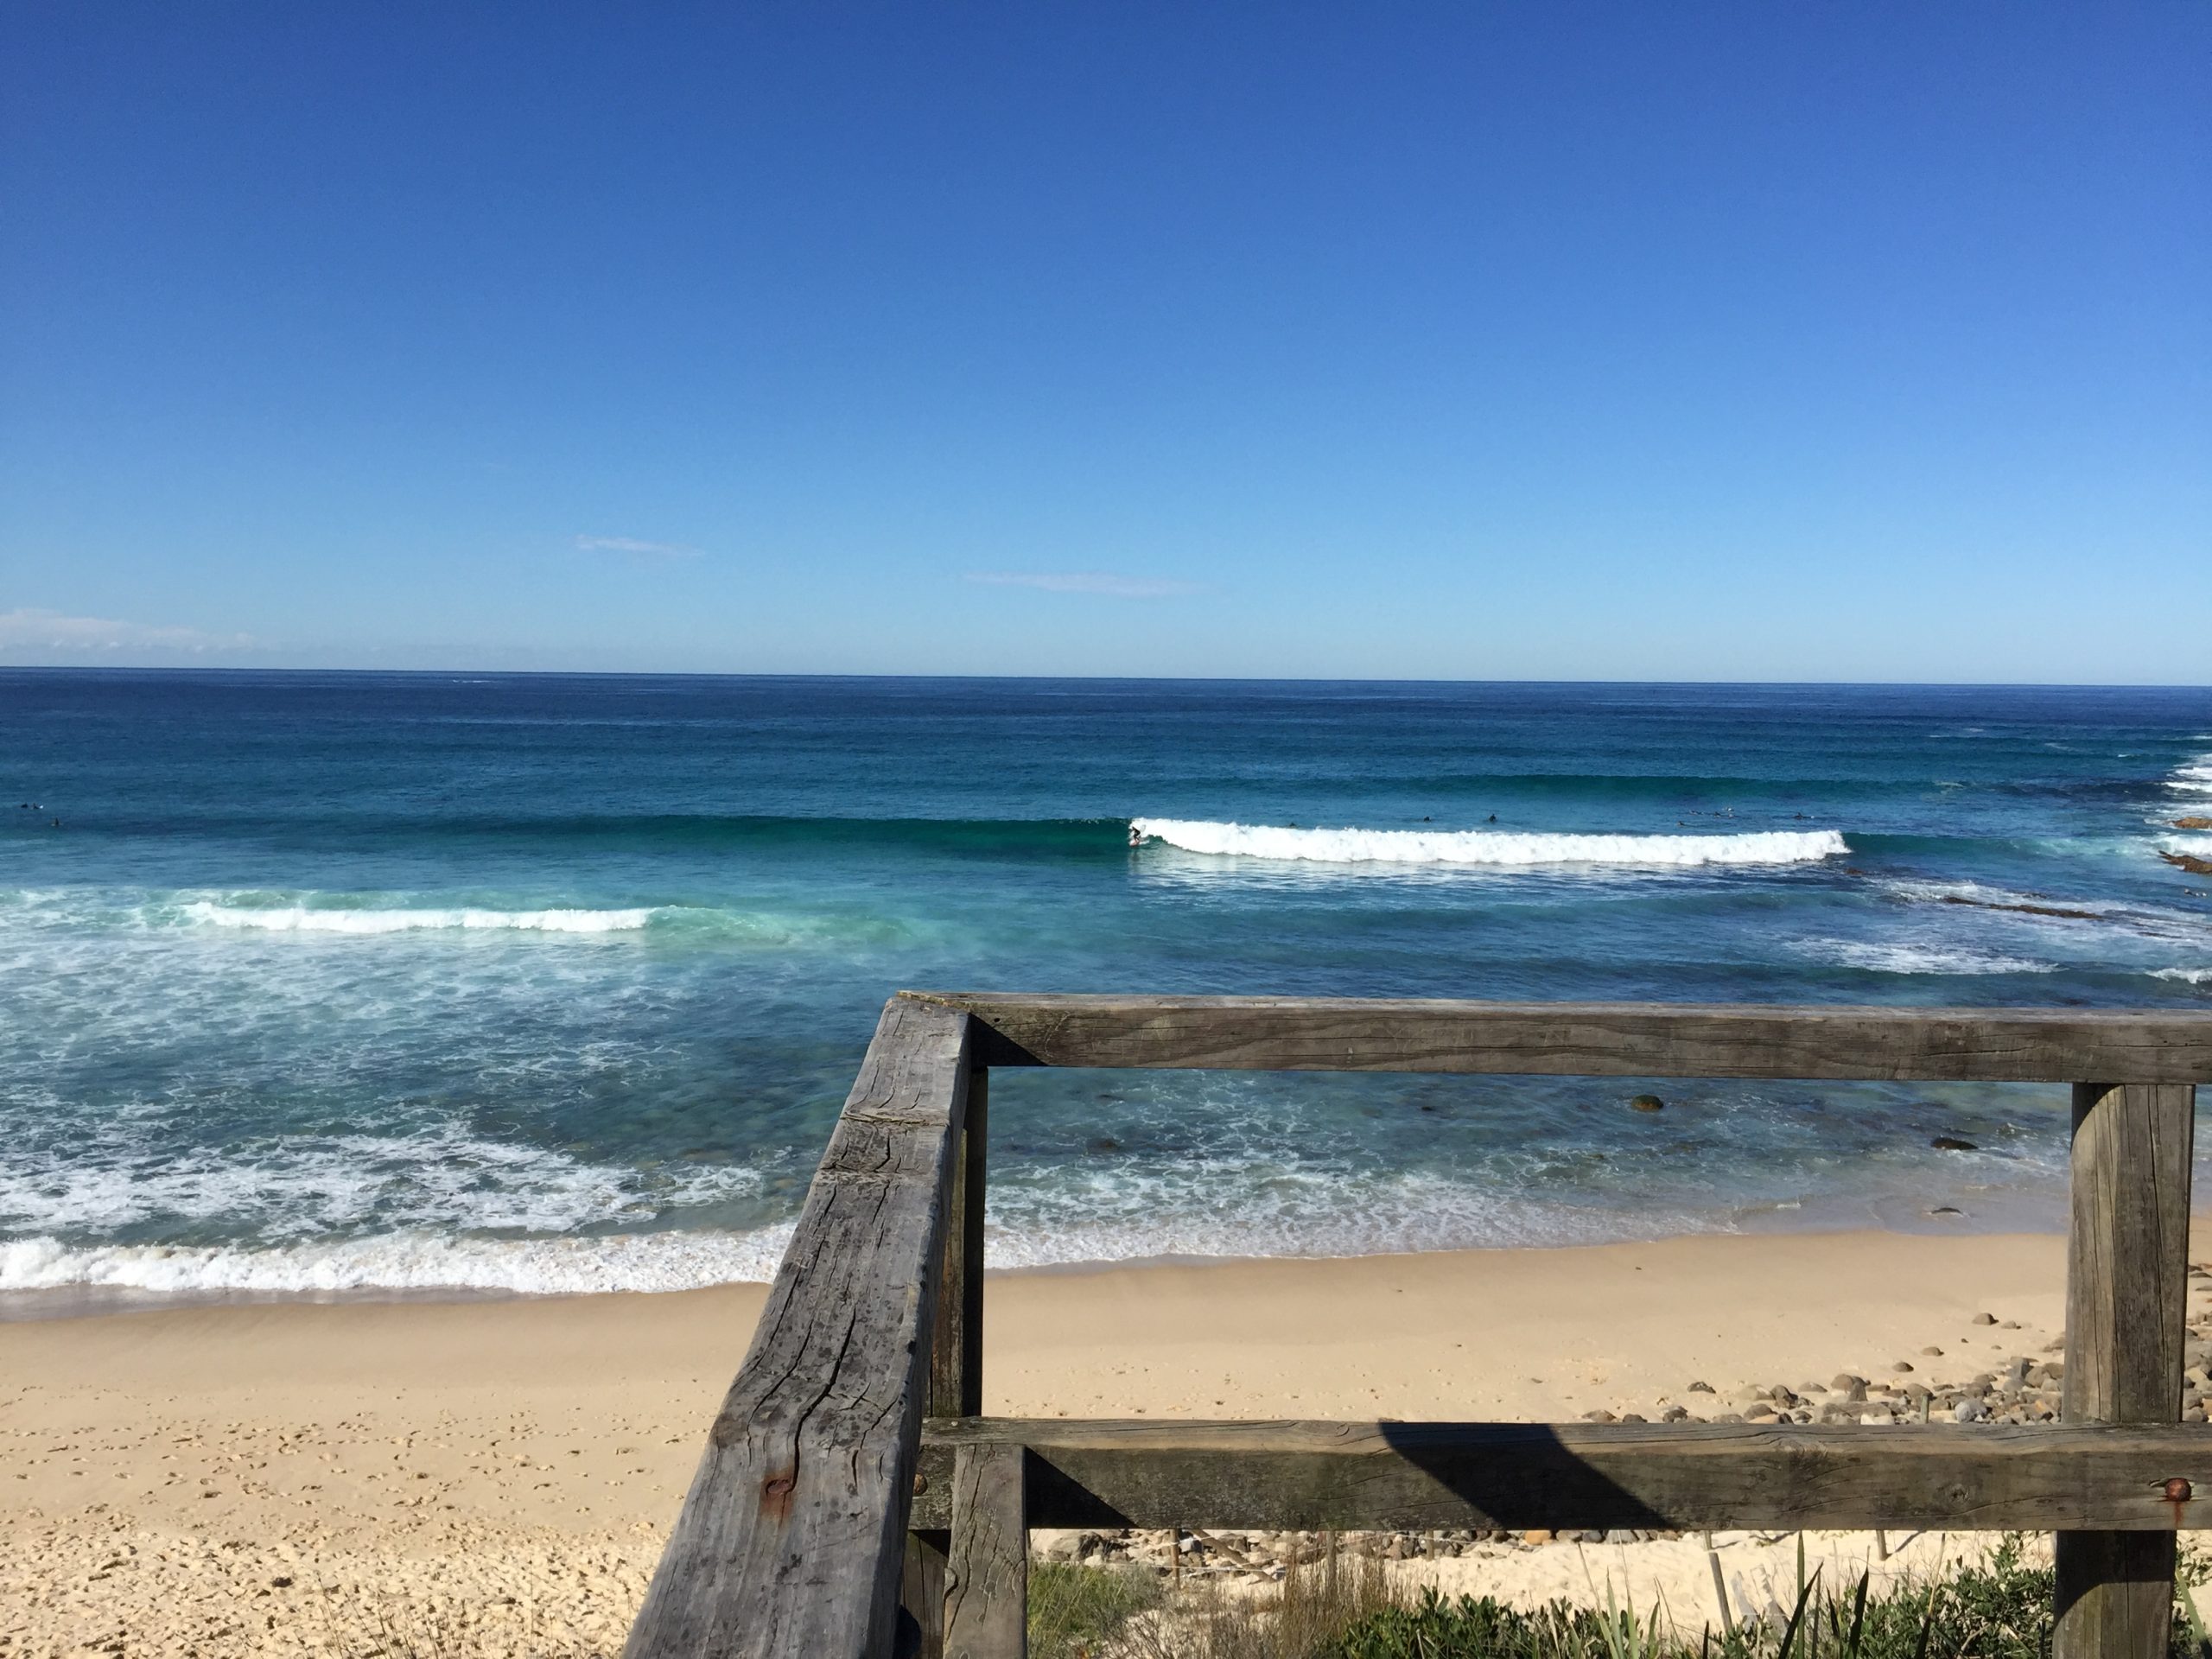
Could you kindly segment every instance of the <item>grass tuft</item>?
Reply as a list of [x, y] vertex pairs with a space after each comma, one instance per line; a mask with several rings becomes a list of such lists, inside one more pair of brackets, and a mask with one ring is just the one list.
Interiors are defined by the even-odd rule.
[[[2019, 1539], [2008, 1537], [1985, 1561], [1960, 1565], [1938, 1579], [1873, 1590], [1867, 1576], [1833, 1586], [1802, 1572], [1795, 1605], [1728, 1630], [1681, 1629], [1657, 1605], [1640, 1612], [1607, 1590], [1603, 1607], [1576, 1607], [1559, 1600], [1529, 1611], [1469, 1595], [1449, 1601], [1430, 1588], [1411, 1601], [1392, 1594], [1380, 1560], [1326, 1550], [1319, 1560], [1292, 1568], [1277, 1593], [1249, 1598], [1212, 1581], [1169, 1598], [1148, 1572], [1040, 1564], [1033, 1569], [1030, 1629], [1033, 1659], [2048, 1659], [2050, 1642], [2052, 1569], [2028, 1563]], [[2179, 1597], [2170, 1654], [2176, 1659], [2212, 1659], [2212, 1647], [2189, 1596]], [[2202, 1576], [2201, 1563], [2184, 1560], [2183, 1583]]]
[[1027, 1607], [1028, 1650], [1032, 1659], [1101, 1659], [1115, 1638], [1133, 1618], [1160, 1605], [1162, 1592], [1152, 1570], [1135, 1564], [1101, 1567], [1033, 1560], [1029, 1569]]

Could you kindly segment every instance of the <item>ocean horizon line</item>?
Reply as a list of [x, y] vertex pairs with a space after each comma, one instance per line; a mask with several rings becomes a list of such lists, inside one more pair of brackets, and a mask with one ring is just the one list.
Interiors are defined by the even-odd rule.
[[1934, 679], [1785, 679], [1508, 677], [1411, 677], [1351, 675], [1058, 674], [1001, 674], [941, 671], [915, 671], [461, 666], [444, 667], [295, 664], [258, 665], [189, 663], [0, 663], [0, 677], [11, 673], [67, 675], [213, 677], [321, 677], [391, 679], [682, 680], [747, 682], [908, 683], [1001, 685], [1083, 683], [1141, 686], [1185, 684], [1231, 688], [1274, 685], [1554, 689], [1590, 687], [1777, 691], [1867, 690], [2190, 692], [2212, 690], [2212, 681], [2120, 681]]

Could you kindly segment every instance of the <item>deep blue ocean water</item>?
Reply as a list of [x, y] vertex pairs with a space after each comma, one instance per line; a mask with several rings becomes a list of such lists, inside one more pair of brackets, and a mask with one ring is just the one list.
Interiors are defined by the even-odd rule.
[[[0, 1290], [99, 1285], [153, 1292], [671, 1287], [766, 1275], [886, 995], [899, 988], [1978, 1004], [2212, 1006], [2212, 886], [2157, 856], [2212, 845], [2171, 820], [2212, 811], [2212, 691], [0, 671]], [[1001, 1072], [994, 1085], [993, 1255], [1006, 1265], [1223, 1254], [1349, 1253], [1781, 1226], [2005, 1227], [2055, 1224], [2063, 1182], [2063, 1090], [1667, 1083], [1662, 1114], [1628, 1111], [1633, 1081]]]

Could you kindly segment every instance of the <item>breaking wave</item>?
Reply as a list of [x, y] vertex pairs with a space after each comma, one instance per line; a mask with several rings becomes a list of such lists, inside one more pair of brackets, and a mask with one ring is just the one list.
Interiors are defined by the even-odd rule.
[[2212, 755], [2201, 756], [2194, 763], [2179, 767], [2166, 779], [2166, 787], [2178, 792], [2195, 794], [2212, 794]]
[[[1537, 1243], [1563, 1245], [1733, 1229], [1729, 1208], [1659, 1203], [1631, 1208], [1531, 1199], [1477, 1183], [1418, 1174], [1350, 1176], [1292, 1170], [1255, 1186], [1246, 1172], [1223, 1170], [1211, 1180], [1181, 1171], [1084, 1192], [1074, 1203], [1036, 1191], [1016, 1195], [1014, 1224], [991, 1228], [985, 1258], [995, 1269], [1081, 1266], [1173, 1257], [1193, 1259], [1313, 1257]], [[771, 1283], [794, 1230], [789, 1221], [748, 1230], [689, 1229], [632, 1234], [500, 1238], [416, 1230], [346, 1238], [213, 1245], [73, 1244], [48, 1234], [0, 1242], [0, 1293], [87, 1288], [173, 1294], [367, 1293], [465, 1291], [531, 1294], [683, 1291], [733, 1283]], [[1187, 1201], [1218, 1186], [1217, 1208], [1155, 1207], [1162, 1190]]]
[[648, 1169], [583, 1159], [561, 1149], [486, 1137], [454, 1123], [427, 1127], [411, 1134], [278, 1135], [218, 1150], [178, 1151], [148, 1134], [152, 1113], [138, 1120], [122, 1116], [84, 1134], [13, 1145], [0, 1159], [0, 1228], [22, 1236], [220, 1224], [283, 1243], [320, 1234], [342, 1237], [379, 1222], [386, 1230], [522, 1230], [543, 1234], [644, 1223], [753, 1196], [762, 1185], [762, 1173], [753, 1166], [683, 1160]]
[[610, 1236], [499, 1240], [412, 1233], [268, 1248], [108, 1245], [73, 1247], [48, 1236], [0, 1243], [0, 1292], [92, 1287], [162, 1293], [328, 1293], [402, 1290], [472, 1290], [551, 1294], [622, 1291], [672, 1291], [735, 1282], [766, 1282], [772, 1278], [791, 1231], [787, 1224], [741, 1233], [685, 1231]]
[[699, 903], [541, 906], [521, 895], [479, 893], [451, 894], [207, 887], [150, 893], [142, 888], [0, 889], [0, 930], [90, 937], [110, 931], [291, 936], [332, 939], [467, 935], [481, 938], [657, 940], [768, 948], [867, 949], [914, 942], [916, 922], [872, 900], [735, 907]]
[[2057, 970], [2056, 963], [1950, 945], [1897, 942], [1814, 939], [1802, 946], [1807, 954], [1866, 971], [1906, 976], [1975, 976], [2050, 973]]
[[1842, 834], [1834, 830], [1751, 832], [1731, 835], [1640, 835], [1313, 829], [1139, 817], [1130, 821], [1134, 842], [1156, 842], [1192, 853], [1273, 860], [1356, 864], [1438, 865], [1510, 868], [1568, 865], [1649, 868], [1779, 865], [1816, 861], [1849, 851]]
[[655, 908], [605, 909], [560, 908], [515, 911], [465, 907], [408, 909], [320, 908], [302, 905], [268, 907], [232, 906], [200, 899], [181, 907], [188, 919], [205, 925], [271, 931], [379, 934], [430, 930], [511, 931], [583, 934], [633, 931], [648, 927], [659, 912]]

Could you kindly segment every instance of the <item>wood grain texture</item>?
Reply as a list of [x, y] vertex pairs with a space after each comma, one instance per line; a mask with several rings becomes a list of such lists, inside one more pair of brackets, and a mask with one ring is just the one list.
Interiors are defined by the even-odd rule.
[[[2185, 1085], [2113, 1087], [2087, 1083], [2074, 1089], [2066, 1363], [2061, 1416], [2068, 1424], [2173, 1424], [2179, 1417], [2185, 1331], [2194, 1090]], [[2056, 1595], [2053, 1659], [2154, 1659], [2166, 1653], [2171, 1616], [2175, 1542], [2171, 1535], [2067, 1530], [2056, 1538]], [[2194, 1483], [2203, 1497], [2173, 1508], [2212, 1507], [2212, 1488]]]
[[887, 1659], [892, 1650], [920, 1420], [927, 1399], [931, 1328], [942, 1255], [944, 1196], [962, 1121], [970, 1065], [969, 1020], [953, 1009], [895, 997], [888, 1005], [810, 1188], [742, 1367], [713, 1427], [705, 1454], [624, 1651], [629, 1659]]
[[946, 1597], [944, 1649], [948, 1659], [1025, 1659], [1027, 1646], [1027, 1558], [1024, 1449], [1018, 1444], [985, 1443], [958, 1446], [954, 1453], [951, 1492], [952, 1532]]
[[912, 1000], [971, 1011], [987, 1029], [978, 1033], [978, 1057], [985, 1065], [1827, 1079], [2061, 1081], [2095, 1076], [2127, 1083], [2212, 1082], [2212, 1012], [2056, 1009], [1936, 1009], [1669, 1004], [1516, 1004], [1447, 1001], [1236, 997], [1109, 996], [906, 992]]
[[1418, 1530], [1449, 1528], [1854, 1529], [1924, 1525], [1957, 1529], [2048, 1529], [2063, 1523], [2144, 1533], [2212, 1526], [2212, 1501], [2177, 1505], [2163, 1501], [2157, 1486], [2178, 1476], [2212, 1497], [2212, 1430], [2200, 1426], [2004, 1428], [1951, 1425], [1814, 1428], [1743, 1425], [1435, 1424], [1307, 1421], [1203, 1422], [981, 1419], [927, 1424], [921, 1467], [927, 1484], [914, 1513], [943, 1524], [957, 1448], [988, 1444], [1027, 1446], [1028, 1522], [1033, 1528], [1211, 1526], [1267, 1529]]

